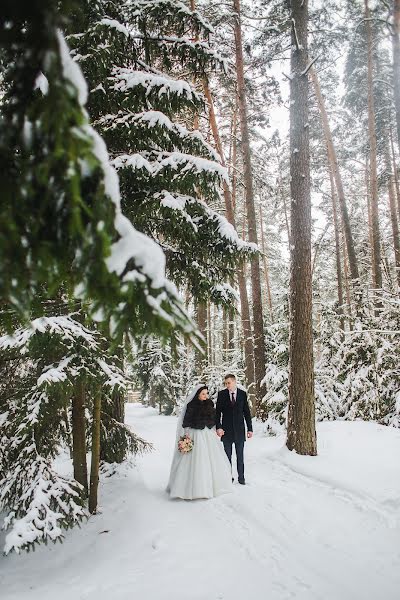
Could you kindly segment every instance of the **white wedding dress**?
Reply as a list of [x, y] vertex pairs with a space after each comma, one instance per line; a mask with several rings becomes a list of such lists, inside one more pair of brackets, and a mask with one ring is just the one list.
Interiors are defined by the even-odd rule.
[[[178, 423], [176, 441], [167, 490], [171, 498], [191, 499], [210, 498], [233, 491], [231, 470], [231, 466], [215, 428], [194, 429], [189, 427], [182, 428], [183, 419], [187, 404], [195, 395], [190, 394], [182, 410]], [[194, 443], [192, 451], [185, 453], [180, 453], [177, 448], [179, 437], [185, 433], [189, 434]]]

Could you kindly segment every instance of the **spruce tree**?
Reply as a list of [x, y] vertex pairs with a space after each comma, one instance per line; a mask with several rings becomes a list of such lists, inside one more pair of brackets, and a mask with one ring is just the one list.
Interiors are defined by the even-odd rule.
[[120, 177], [123, 210], [134, 226], [154, 239], [165, 252], [168, 274], [178, 286], [184, 286], [195, 299], [229, 303], [235, 299], [226, 283], [234, 274], [238, 258], [244, 257], [252, 247], [241, 242], [232, 226], [215, 209], [221, 206], [221, 184], [227, 180], [227, 173], [214, 149], [193, 126], [196, 115], [204, 109], [204, 99], [196, 87], [196, 81], [201, 82], [208, 72], [224, 66], [222, 59], [213, 49], [210, 39], [212, 30], [196, 11], [191, 11], [182, 2], [130, 0], [117, 4], [101, 0], [94, 6], [86, 2], [71, 23], [73, 30], [68, 37], [75, 61], [79, 62], [89, 83], [90, 91], [88, 110], [96, 128], [106, 141], [115, 167]]
[[[0, 503], [6, 514], [5, 527], [10, 530], [6, 537], [5, 553], [32, 547], [35, 543], [60, 540], [63, 536], [63, 530], [74, 525], [85, 515], [85, 498], [87, 494], [87, 482], [77, 473], [87, 473], [85, 448], [75, 457], [77, 449], [74, 445], [74, 478], [60, 476], [52, 462], [65, 444], [65, 429], [76, 390], [84, 390], [82, 417], [85, 421], [85, 429], [90, 430], [93, 407], [99, 388], [101, 388], [103, 406], [111, 402], [113, 393], [126, 388], [127, 381], [116, 360], [108, 351], [108, 341], [95, 330], [90, 329], [73, 315], [66, 314], [55, 317], [40, 317], [32, 320], [29, 327], [17, 329], [12, 335], [7, 334], [0, 337], [0, 347], [3, 362], [13, 367], [16, 377], [8, 382], [8, 389], [2, 389], [0, 399], [1, 440], [0, 447]], [[138, 451], [146, 445], [125, 426], [121, 424], [119, 428], [131, 450]]]
[[92, 316], [109, 327], [112, 336], [119, 336], [130, 328], [137, 333], [150, 330], [164, 331], [178, 327], [190, 329], [175, 288], [164, 278], [164, 257], [159, 247], [135, 229], [121, 211], [118, 178], [111, 166], [104, 142], [90, 125], [85, 108], [88, 91], [79, 67], [71, 58], [64, 38], [59, 28], [65, 25], [70, 6], [68, 1], [57, 3], [47, 0], [28, 4], [18, 0], [5, 6], [0, 17], [0, 49], [5, 69], [2, 80], [3, 94], [1, 101], [0, 138], [0, 169], [2, 190], [0, 244], [0, 297], [7, 317], [15, 309], [24, 319], [29, 319], [29, 310], [44, 298], [54, 298], [62, 286], [74, 297], [90, 300], [88, 308]]

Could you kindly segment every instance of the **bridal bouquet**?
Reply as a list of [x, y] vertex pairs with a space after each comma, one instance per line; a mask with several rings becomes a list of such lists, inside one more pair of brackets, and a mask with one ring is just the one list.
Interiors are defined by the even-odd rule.
[[179, 452], [183, 453], [187, 453], [191, 451], [192, 451], [194, 443], [193, 441], [188, 434], [184, 434], [186, 435], [181, 436], [178, 443], [178, 448]]

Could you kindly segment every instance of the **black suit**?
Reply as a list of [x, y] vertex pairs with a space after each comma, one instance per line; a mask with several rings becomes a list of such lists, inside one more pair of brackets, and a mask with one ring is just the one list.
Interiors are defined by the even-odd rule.
[[246, 438], [245, 421], [248, 431], [253, 431], [250, 411], [246, 391], [236, 388], [236, 401], [232, 405], [230, 393], [228, 389], [223, 390], [218, 393], [216, 408], [216, 430], [221, 428], [225, 431], [221, 439], [224, 445], [224, 448], [230, 462], [232, 457], [232, 445], [234, 442], [236, 451], [238, 475], [239, 481], [244, 481], [244, 457], [243, 459], [244, 443]]

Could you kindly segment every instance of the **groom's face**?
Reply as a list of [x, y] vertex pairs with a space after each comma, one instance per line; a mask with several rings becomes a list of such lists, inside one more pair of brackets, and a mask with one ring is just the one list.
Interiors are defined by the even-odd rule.
[[225, 385], [229, 391], [234, 391], [236, 388], [236, 380], [232, 378], [227, 378], [225, 381]]

